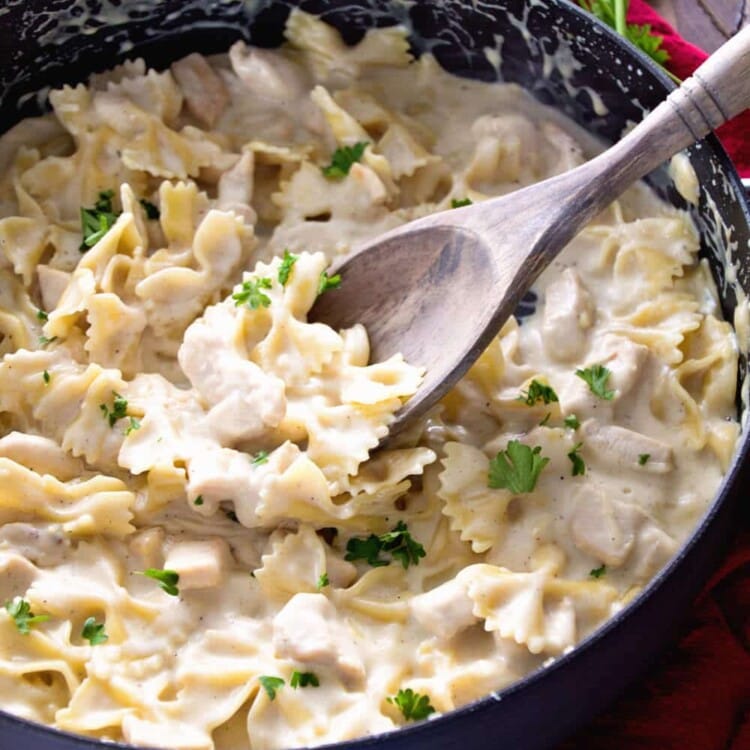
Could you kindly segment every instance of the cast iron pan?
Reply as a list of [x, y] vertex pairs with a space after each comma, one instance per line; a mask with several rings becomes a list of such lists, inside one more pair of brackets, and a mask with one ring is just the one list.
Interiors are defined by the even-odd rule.
[[[564, 0], [508, 0], [502, 3], [473, 0], [256, 0], [6, 0], [0, 11], [0, 131], [43, 109], [47, 87], [79, 82], [128, 58], [141, 56], [158, 69], [191, 51], [213, 53], [226, 50], [237, 38], [265, 47], [279, 46], [287, 13], [295, 6], [319, 15], [342, 32], [348, 44], [358, 41], [366, 29], [402, 23], [408, 28], [414, 54], [431, 51], [445, 68], [459, 75], [489, 81], [502, 80], [521, 84], [542, 102], [553, 105], [607, 141], [617, 139], [625, 126], [659, 103], [671, 85], [664, 74], [609, 31]], [[738, 491], [743, 483], [740, 468], [749, 448], [746, 432], [715, 501], [689, 542], [635, 602], [572, 652], [507, 689], [444, 716], [390, 734], [337, 745], [348, 750], [483, 747], [535, 750], [552, 746], [611, 702], [624, 686], [641, 673], [670, 638], [677, 623], [719, 560], [736, 515]], [[701, 233], [702, 253], [709, 261], [719, 290], [725, 317], [731, 321], [740, 289], [750, 293], [750, 219], [741, 184], [716, 139], [712, 137], [691, 149], [691, 160], [702, 185], [699, 209], [685, 205], [663, 169], [648, 178], [661, 197], [691, 212]], [[91, 740], [54, 731], [0, 712], [0, 747], [27, 750], [92, 750], [103, 747]], [[500, 50], [501, 63], [495, 68], [485, 50]], [[740, 361], [740, 387], [748, 374], [744, 352]], [[519, 312], [528, 314], [535, 300], [532, 294]], [[738, 397], [738, 407], [744, 415], [745, 405]]]

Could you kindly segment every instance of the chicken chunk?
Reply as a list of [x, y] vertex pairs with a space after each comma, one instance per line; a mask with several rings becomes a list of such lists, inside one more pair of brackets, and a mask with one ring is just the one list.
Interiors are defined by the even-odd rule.
[[187, 109], [200, 123], [209, 128], [214, 126], [225, 109], [229, 100], [229, 94], [223, 81], [214, 71], [200, 54], [194, 53], [179, 60], [171, 65], [171, 72], [181, 89]]
[[227, 544], [223, 539], [216, 538], [211, 540], [178, 542], [170, 547], [163, 569], [175, 571], [179, 574], [179, 586], [181, 590], [201, 589], [217, 586], [222, 582], [230, 554]]
[[229, 53], [230, 61], [234, 71], [253, 96], [275, 105], [295, 104], [306, 97], [309, 86], [303, 70], [295, 63], [287, 59], [279, 51], [249, 47], [241, 40], [232, 46]]
[[291, 659], [313, 666], [332, 668], [347, 687], [351, 689], [361, 685], [365, 675], [364, 666], [359, 656], [350, 630], [341, 620], [334, 606], [323, 594], [299, 593], [294, 596], [277, 615], [273, 622], [273, 641], [276, 657]]
[[589, 419], [581, 426], [587, 452], [596, 456], [598, 460], [615, 468], [632, 468], [653, 473], [667, 473], [673, 470], [673, 453], [671, 447], [640, 433], [614, 425], [605, 425], [594, 419]]
[[434, 635], [442, 639], [450, 639], [459, 632], [479, 621], [473, 613], [473, 600], [469, 597], [466, 584], [458, 579], [454, 579], [442, 584], [427, 592], [412, 598], [409, 605], [412, 614], [418, 623]]
[[545, 348], [553, 358], [562, 361], [567, 361], [580, 357], [584, 350], [587, 332], [594, 322], [594, 309], [591, 297], [577, 273], [571, 269], [566, 269], [561, 276], [547, 287], [542, 332]]

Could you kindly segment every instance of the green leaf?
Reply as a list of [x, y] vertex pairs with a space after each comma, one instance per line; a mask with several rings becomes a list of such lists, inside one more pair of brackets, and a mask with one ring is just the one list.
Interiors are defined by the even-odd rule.
[[496, 489], [501, 488], [510, 490], [514, 494], [528, 493], [533, 491], [541, 471], [549, 461], [549, 458], [540, 456], [541, 447], [537, 446], [532, 449], [516, 440], [511, 440], [508, 444], [506, 450], [499, 452], [490, 462], [488, 478], [488, 487]]
[[5, 608], [10, 617], [14, 620], [18, 632], [24, 635], [29, 635], [32, 625], [48, 621], [51, 617], [48, 615], [34, 615], [28, 602], [19, 595], [12, 600], [5, 601]]
[[113, 391], [113, 404], [111, 409], [107, 404], [100, 404], [99, 407], [104, 417], [108, 420], [110, 428], [113, 428], [117, 421], [127, 416], [128, 401], [117, 392]]
[[643, 466], [644, 465], [648, 462], [650, 458], [650, 454], [646, 453], [642, 454], [639, 454], [638, 461], [639, 465]]
[[583, 443], [579, 441], [567, 455], [573, 464], [572, 471], [572, 476], [580, 476], [585, 475], [586, 467], [584, 462], [579, 453], [580, 448], [582, 447]]
[[179, 596], [179, 590], [177, 585], [179, 581], [179, 574], [172, 570], [150, 568], [138, 574], [140, 574], [158, 581], [163, 591], [172, 596]]
[[529, 406], [534, 406], [538, 401], [542, 401], [546, 405], [553, 402], [558, 402], [558, 397], [553, 388], [534, 379], [529, 385], [528, 391], [522, 391], [518, 399]]
[[400, 689], [395, 697], [388, 697], [387, 701], [397, 706], [401, 711], [406, 720], [416, 721], [425, 719], [430, 715], [435, 712], [435, 708], [431, 704], [428, 696], [414, 692], [411, 688]]
[[605, 400], [612, 400], [616, 392], [606, 388], [611, 371], [599, 363], [588, 368], [575, 370], [575, 375], [585, 381], [588, 385], [592, 393]]
[[251, 464], [255, 466], [259, 466], [267, 463], [269, 459], [269, 452], [264, 450], [260, 450], [252, 459]]
[[36, 315], [37, 319], [41, 321], [42, 322], [47, 322], [49, 317], [47, 312], [41, 309], [38, 309]]
[[285, 249], [281, 264], [280, 263], [278, 274], [278, 281], [282, 286], [286, 286], [293, 267], [297, 261], [299, 256], [290, 253], [288, 249]]
[[79, 249], [84, 252], [95, 245], [109, 230], [115, 223], [119, 215], [114, 213], [112, 202], [114, 195], [114, 190], [108, 190], [99, 193], [99, 197], [93, 208], [80, 208], [80, 216], [83, 238]]
[[593, 578], [598, 579], [605, 575], [607, 569], [605, 564], [603, 564], [597, 568], [590, 570], [589, 575]]
[[160, 217], [160, 209], [156, 205], [149, 201], [143, 198], [142, 197], [139, 201], [145, 212], [147, 219], [152, 220], [158, 220]]
[[49, 384], [51, 379], [50, 373], [45, 369], [43, 372], [43, 379], [45, 384]]
[[548, 412], [543, 419], [539, 422], [539, 426], [546, 426], [548, 423], [551, 417], [551, 412]]
[[238, 307], [245, 304], [250, 308], [255, 310], [261, 307], [269, 307], [271, 303], [270, 298], [260, 290], [265, 289], [270, 289], [272, 286], [272, 280], [266, 277], [262, 277], [258, 279], [250, 279], [243, 282], [240, 290], [232, 294], [232, 299], [235, 300], [235, 305]]
[[141, 429], [141, 424], [139, 420], [132, 416], [129, 417], [129, 422], [124, 434], [128, 436], [134, 431]]
[[193, 504], [196, 506], [201, 506], [204, 504], [204, 500], [202, 495], [199, 495], [194, 499]]
[[580, 422], [575, 414], [572, 414], [564, 418], [564, 423], [566, 427], [570, 429], [577, 430], [580, 426]]
[[455, 209], [456, 208], [464, 207], [465, 206], [472, 205], [473, 201], [467, 197], [463, 199], [451, 199], [451, 208]]
[[368, 145], [367, 141], [359, 142], [352, 146], [344, 146], [336, 149], [333, 154], [329, 165], [321, 168], [324, 176], [329, 179], [343, 179], [349, 172], [353, 164], [360, 161]]
[[[393, 530], [379, 536], [372, 534], [365, 538], [353, 537], [347, 542], [345, 560], [350, 561], [363, 559], [374, 568], [388, 565], [393, 560], [398, 560], [406, 570], [411, 564], [418, 565], [420, 559], [426, 556], [424, 548], [420, 543], [413, 539], [405, 523], [400, 521]], [[390, 555], [391, 560], [381, 558], [381, 553]]]
[[318, 591], [330, 585], [329, 578], [327, 572], [323, 572], [319, 577], [317, 582], [316, 587]]
[[56, 336], [49, 338], [43, 335], [38, 337], [38, 341], [41, 346], [44, 347], [51, 343], [55, 342], [59, 338]]
[[339, 288], [341, 285], [342, 279], [340, 273], [329, 277], [327, 271], [323, 271], [320, 276], [317, 293], [320, 295], [327, 291]]
[[279, 677], [263, 675], [258, 678], [259, 683], [263, 688], [268, 696], [270, 701], [274, 700], [279, 689], [285, 685], [284, 679]]
[[83, 626], [82, 633], [82, 637], [90, 642], [92, 646], [102, 644], [108, 640], [108, 636], [105, 631], [105, 624], [98, 624], [93, 616], [86, 619]]
[[296, 670], [291, 674], [290, 685], [293, 689], [308, 687], [319, 687], [320, 683], [318, 678], [313, 672], [300, 672]]

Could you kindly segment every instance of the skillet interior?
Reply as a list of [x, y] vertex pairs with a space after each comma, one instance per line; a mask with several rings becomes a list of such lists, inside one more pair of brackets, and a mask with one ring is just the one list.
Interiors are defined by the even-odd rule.
[[[107, 69], [129, 57], [143, 56], [149, 65], [160, 68], [190, 51], [223, 52], [238, 38], [266, 48], [281, 44], [284, 23], [292, 6], [319, 15], [340, 30], [348, 43], [355, 43], [368, 28], [404, 23], [409, 30], [414, 54], [430, 51], [451, 72], [468, 77], [519, 83], [545, 104], [551, 104], [606, 141], [615, 140], [629, 123], [638, 121], [663, 98], [671, 83], [655, 66], [635, 55], [615, 34], [597, 24], [565, 0], [486, 2], [466, 0], [244, 0], [127, 0], [9, 0], [0, 11], [0, 131], [41, 110], [48, 87], [85, 80], [90, 73]], [[715, 565], [732, 524], [742, 460], [749, 449], [744, 430], [734, 459], [711, 510], [678, 556], [631, 606], [567, 656], [505, 690], [441, 718], [391, 734], [335, 746], [355, 749], [384, 744], [390, 748], [496, 746], [499, 740], [513, 748], [547, 748], [608, 703], [659, 652], [674, 625]], [[725, 317], [731, 321], [738, 303], [750, 289], [750, 218], [741, 185], [715, 138], [711, 137], [688, 152], [702, 187], [698, 208], [685, 204], [663, 168], [648, 179], [661, 198], [690, 211], [700, 231], [702, 254], [708, 259], [718, 287]], [[44, 750], [81, 750], [100, 747], [97, 743], [33, 725], [0, 712], [0, 744]], [[741, 351], [738, 405], [745, 424], [747, 400], [747, 356]]]

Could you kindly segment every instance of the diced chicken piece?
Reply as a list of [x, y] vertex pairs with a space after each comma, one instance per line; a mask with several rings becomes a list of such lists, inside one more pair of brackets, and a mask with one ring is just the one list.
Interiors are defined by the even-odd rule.
[[39, 474], [50, 474], [63, 481], [67, 481], [79, 476], [83, 470], [83, 462], [66, 453], [55, 441], [48, 438], [14, 431], [0, 439], [0, 456], [14, 461]]
[[574, 543], [580, 550], [610, 566], [618, 566], [623, 564], [634, 545], [638, 526], [644, 515], [636, 506], [612, 500], [603, 492], [595, 487], [585, 486], [580, 489], [576, 498], [575, 507], [569, 522], [571, 537]]
[[225, 210], [230, 210], [243, 217], [248, 224], [255, 224], [257, 217], [256, 213], [250, 204], [252, 199], [254, 168], [255, 159], [253, 151], [245, 151], [233, 167], [221, 175], [218, 184], [218, 208]]
[[165, 537], [164, 529], [160, 527], [153, 527], [137, 533], [131, 538], [128, 545], [129, 549], [139, 560], [139, 567], [144, 568], [158, 567], [158, 563], [162, 556]]
[[241, 41], [232, 46], [229, 53], [230, 62], [236, 74], [255, 97], [280, 106], [292, 103], [297, 103], [306, 98], [309, 87], [304, 71], [296, 64], [275, 50], [251, 48]]
[[171, 546], [167, 555], [163, 569], [175, 571], [179, 574], [179, 588], [183, 590], [200, 589], [218, 586], [222, 582], [230, 554], [227, 544], [223, 539], [216, 538], [211, 540], [178, 542]]
[[630, 568], [632, 575], [637, 579], [643, 581], [650, 580], [677, 551], [678, 545], [675, 539], [651, 522], [647, 521], [639, 532], [635, 549], [631, 552]]
[[313, 666], [328, 667], [334, 669], [344, 684], [351, 689], [361, 686], [365, 675], [364, 666], [358, 653], [350, 630], [341, 620], [334, 606], [323, 594], [299, 593], [294, 596], [275, 617], [273, 623], [273, 641], [276, 657], [291, 659]]
[[70, 554], [71, 539], [62, 532], [61, 527], [53, 526], [41, 528], [28, 523], [10, 523], [0, 527], [0, 547], [8, 547], [17, 552], [35, 564], [45, 567], [49, 567], [57, 565], [64, 561]]
[[225, 109], [229, 100], [229, 94], [223, 81], [213, 70], [202, 55], [193, 53], [171, 65], [171, 71], [182, 91], [185, 103], [189, 112], [206, 127], [212, 128], [218, 120]]
[[586, 421], [582, 426], [582, 433], [587, 452], [591, 455], [595, 455], [598, 460], [615, 468], [632, 468], [653, 473], [667, 473], [673, 469], [673, 453], [670, 446], [634, 431], [614, 425], [605, 425], [594, 419]]
[[45, 311], [49, 311], [54, 310], [68, 285], [71, 277], [70, 273], [44, 265], [38, 265], [37, 271], [42, 304]]
[[473, 613], [473, 600], [469, 597], [466, 584], [459, 580], [453, 579], [411, 599], [409, 605], [412, 614], [419, 624], [436, 636], [442, 639], [448, 639], [477, 622], [478, 618]]
[[547, 287], [542, 331], [545, 348], [556, 360], [567, 361], [581, 356], [586, 342], [586, 333], [594, 321], [594, 308], [590, 294], [583, 285], [578, 274], [573, 269], [566, 269], [561, 276]]

